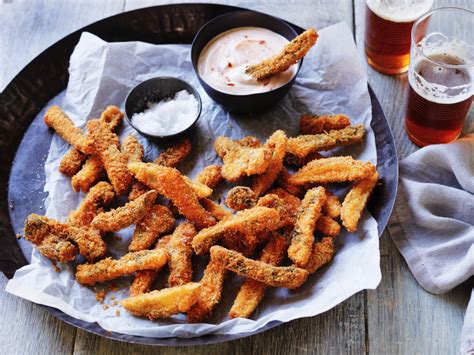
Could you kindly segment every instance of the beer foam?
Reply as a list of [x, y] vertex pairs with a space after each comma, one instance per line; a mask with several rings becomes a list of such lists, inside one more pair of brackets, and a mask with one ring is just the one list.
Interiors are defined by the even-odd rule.
[[[412, 62], [408, 77], [410, 85], [417, 94], [429, 101], [441, 104], [452, 104], [464, 101], [474, 94], [474, 86], [473, 82], [474, 76], [474, 70], [472, 54], [469, 45], [463, 41], [451, 40], [442, 34], [437, 32], [430, 34], [417, 44], [416, 48], [415, 51], [420, 51], [424, 54], [424, 56], [419, 53], [412, 50], [411, 57]], [[448, 87], [444, 85], [429, 82], [418, 73], [416, 71], [422, 62], [428, 60], [425, 58], [435, 58], [444, 56], [453, 58], [463, 63], [470, 63], [471, 67], [460, 69], [466, 73], [469, 78], [469, 82], [463, 85]], [[433, 63], [433, 68], [437, 65]]]
[[367, 0], [366, 3], [370, 10], [380, 17], [388, 21], [397, 22], [413, 22], [423, 14], [430, 10], [433, 4], [433, 0]]

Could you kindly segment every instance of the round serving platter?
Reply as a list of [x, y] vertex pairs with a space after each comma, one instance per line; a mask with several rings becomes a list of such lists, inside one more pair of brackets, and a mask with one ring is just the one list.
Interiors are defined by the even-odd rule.
[[[200, 27], [216, 16], [233, 11], [246, 10], [239, 7], [211, 4], [178, 4], [151, 7], [123, 13], [96, 22], [73, 33], [54, 44], [35, 58], [12, 80], [0, 95], [0, 187], [1, 191], [0, 208], [0, 270], [10, 279], [15, 271], [28, 263], [31, 255], [31, 245], [15, 235], [21, 233], [24, 220], [29, 213], [43, 214], [45, 194], [43, 188], [45, 182], [44, 164], [53, 134], [37, 115], [51, 99], [63, 91], [67, 86], [69, 58], [82, 32], [90, 32], [109, 42], [124, 41], [141, 41], [158, 44], [190, 44]], [[382, 183], [376, 188], [368, 206], [370, 212], [377, 221], [380, 236], [386, 226], [394, 205], [397, 190], [398, 172], [398, 163], [394, 141], [390, 128], [375, 94], [369, 86], [372, 108], [371, 126], [374, 131], [377, 149], [377, 164]], [[256, 334], [277, 326], [281, 322], [273, 322], [256, 332], [231, 335], [215, 334], [192, 338], [148, 338], [108, 332], [95, 323], [90, 323], [75, 319], [54, 308], [44, 307], [53, 315], [69, 324], [104, 337], [134, 343], [168, 346], [202, 345], [228, 341]], [[290, 23], [299, 34], [302, 28]]]

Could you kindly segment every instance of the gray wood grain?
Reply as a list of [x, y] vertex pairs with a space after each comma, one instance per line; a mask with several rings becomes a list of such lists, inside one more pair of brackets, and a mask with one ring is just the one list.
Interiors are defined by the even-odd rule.
[[[145, 353], [183, 354], [194, 353], [221, 354], [278, 353], [282, 354], [319, 353], [430, 354], [449, 354], [457, 352], [462, 318], [473, 283], [466, 284], [443, 296], [432, 295], [420, 289], [386, 231], [381, 240], [381, 262], [383, 278], [378, 290], [359, 293], [328, 312], [316, 317], [294, 321], [253, 337], [211, 346], [187, 348], [158, 348], [121, 343], [105, 339], [74, 328], [53, 318], [41, 307], [0, 291], [0, 314], [1, 354], [63, 353], [138, 354]], [[2, 0], [0, 7], [0, 90], [13, 78], [18, 71], [45, 48], [69, 33], [89, 23], [122, 11], [166, 3], [177, 3], [183, 1], [127, 0], [40, 1], [17, 0]], [[304, 27], [313, 26], [320, 28], [345, 20], [355, 31], [363, 60], [364, 1], [310, 0], [219, 1], [211, 0], [206, 2], [225, 3], [247, 7], [281, 17]], [[407, 138], [403, 129], [403, 105], [405, 98], [406, 76], [385, 76], [368, 68], [369, 82], [377, 94], [392, 127], [400, 158], [418, 149]], [[466, 6], [474, 7], [472, 0], [450, 0], [436, 3]], [[0, 274], [0, 290], [4, 289], [7, 280]]]
[[[376, 291], [367, 291], [368, 345], [368, 352], [375, 354], [453, 354], [458, 352], [463, 319], [473, 284], [467, 283], [444, 295], [433, 295], [423, 290], [414, 278], [404, 260], [392, 241], [387, 230], [382, 236], [380, 248], [381, 252], [382, 281]], [[400, 160], [419, 148], [409, 140], [404, 129], [404, 104], [406, 99], [407, 75], [389, 76], [378, 73], [367, 64], [364, 52], [365, 10], [365, 0], [355, 0], [355, 9], [356, 39], [361, 57], [367, 68], [369, 82], [380, 100], [383, 109], [392, 129]], [[445, 6], [456, 6], [473, 9], [474, 2], [467, 0], [435, 1], [434, 8]]]

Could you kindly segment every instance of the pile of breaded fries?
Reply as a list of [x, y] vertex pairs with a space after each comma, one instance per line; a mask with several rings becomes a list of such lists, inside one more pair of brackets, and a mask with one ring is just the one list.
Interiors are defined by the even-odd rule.
[[[121, 301], [122, 306], [133, 314], [151, 319], [167, 317], [177, 313], [186, 313], [189, 322], [201, 322], [207, 319], [222, 297], [224, 280], [230, 271], [246, 278], [229, 313], [229, 317], [250, 317], [264, 296], [267, 287], [299, 288], [309, 276], [331, 261], [334, 255], [333, 239], [340, 233], [341, 225], [351, 232], [355, 232], [368, 199], [378, 180], [378, 174], [373, 164], [356, 160], [349, 156], [324, 158], [319, 152], [362, 141], [365, 131], [362, 125], [352, 126], [346, 115], [302, 116], [300, 123], [301, 135], [290, 139], [282, 130], [275, 131], [264, 144], [254, 137], [245, 137], [237, 141], [219, 136], [213, 146], [224, 164], [206, 166], [194, 180], [184, 175], [176, 168], [191, 151], [191, 142], [186, 139], [165, 151], [152, 162], [143, 162], [144, 149], [135, 137], [129, 135], [120, 143], [115, 130], [123, 119], [123, 113], [115, 106], [108, 106], [99, 118], [87, 121], [87, 132], [75, 127], [70, 118], [57, 106], [53, 106], [46, 113], [43, 121], [73, 147], [60, 163], [60, 171], [71, 177], [72, 190], [87, 193], [78, 208], [70, 213], [66, 224], [32, 213], [25, 222], [24, 237], [35, 245], [44, 256], [56, 262], [73, 261], [80, 253], [88, 262], [77, 265], [76, 280], [83, 285], [90, 286], [128, 275], [134, 275], [129, 297]], [[106, 233], [116, 232], [131, 225], [136, 225], [127, 253], [119, 259], [106, 258], [107, 246], [103, 239]], [[192, 255], [211, 255], [200, 282], [193, 282]], [[210, 199], [214, 189], [223, 179], [236, 185], [225, 196], [225, 207]], [[157, 275], [166, 264], [169, 268], [168, 289], [151, 290]], [[342, 202], [329, 189], [330, 183], [354, 182]], [[128, 202], [115, 210], [107, 207], [121, 195], [128, 196]], [[250, 186], [241, 186], [244, 177]], [[298, 171], [291, 175], [287, 166]]]

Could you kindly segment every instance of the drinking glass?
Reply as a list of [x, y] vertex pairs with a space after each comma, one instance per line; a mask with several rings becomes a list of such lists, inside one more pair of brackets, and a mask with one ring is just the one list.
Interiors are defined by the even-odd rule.
[[427, 13], [418, 19], [412, 29], [412, 40], [408, 78], [409, 85], [405, 119], [405, 128], [410, 139], [419, 146], [425, 146], [430, 144], [447, 143], [456, 139], [460, 134], [471, 105], [473, 97], [474, 59], [474, 12], [458, 8], [440, 8]]
[[423, 14], [430, 10], [434, 0], [366, 0], [366, 18], [365, 47], [368, 63], [379, 72], [392, 75], [406, 72], [408, 69], [410, 53], [410, 35], [414, 22]]

